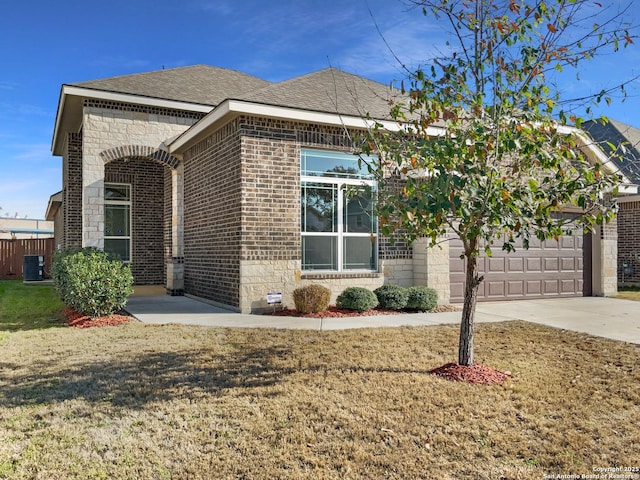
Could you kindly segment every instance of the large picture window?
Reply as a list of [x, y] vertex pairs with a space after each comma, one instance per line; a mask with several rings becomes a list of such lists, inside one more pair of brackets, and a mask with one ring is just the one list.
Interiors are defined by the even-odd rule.
[[105, 217], [104, 224], [104, 250], [122, 261], [129, 262], [131, 258], [131, 186], [127, 184], [120, 184], [106, 183], [104, 190], [104, 213]]
[[[376, 184], [365, 165], [359, 165], [357, 157], [351, 154], [327, 151], [303, 150], [301, 154], [301, 202], [302, 270], [349, 271], [358, 270], [377, 271], [377, 220], [374, 213], [374, 206], [376, 191]], [[366, 161], [375, 161], [375, 157], [367, 157]]]

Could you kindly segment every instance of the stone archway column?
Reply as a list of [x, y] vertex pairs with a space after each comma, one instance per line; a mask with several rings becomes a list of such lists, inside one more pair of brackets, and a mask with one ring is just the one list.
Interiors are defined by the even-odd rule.
[[184, 228], [183, 224], [184, 206], [184, 167], [182, 161], [176, 167], [171, 170], [171, 188], [172, 196], [171, 203], [172, 207], [171, 224], [171, 256], [167, 258], [166, 267], [166, 286], [167, 294], [176, 296], [180, 295], [184, 295], [184, 247], [183, 234]]
[[88, 247], [104, 248], [104, 179], [105, 173], [104, 162], [99, 155], [90, 155], [84, 152], [83, 156], [82, 177], [83, 184], [82, 197], [82, 247]]

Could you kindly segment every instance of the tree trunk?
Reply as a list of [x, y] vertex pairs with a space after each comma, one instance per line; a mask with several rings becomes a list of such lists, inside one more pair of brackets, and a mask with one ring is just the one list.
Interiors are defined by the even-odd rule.
[[471, 366], [474, 362], [474, 321], [478, 288], [484, 277], [478, 277], [478, 257], [473, 248], [469, 249], [465, 249], [466, 268], [465, 292], [460, 331], [458, 361], [459, 365]]

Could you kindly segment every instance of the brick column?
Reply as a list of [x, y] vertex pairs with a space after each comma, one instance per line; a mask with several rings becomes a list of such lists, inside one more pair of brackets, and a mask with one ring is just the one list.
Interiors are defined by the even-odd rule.
[[166, 288], [167, 294], [175, 296], [184, 295], [184, 250], [183, 233], [184, 229], [183, 225], [184, 195], [184, 165], [181, 161], [178, 166], [171, 170], [171, 204], [172, 208], [171, 223], [171, 255], [167, 260]]
[[435, 289], [438, 294], [438, 304], [448, 304], [450, 300], [449, 241], [444, 241], [433, 247], [429, 247], [429, 240], [425, 238], [418, 238], [413, 243], [413, 261], [414, 285], [423, 285]]

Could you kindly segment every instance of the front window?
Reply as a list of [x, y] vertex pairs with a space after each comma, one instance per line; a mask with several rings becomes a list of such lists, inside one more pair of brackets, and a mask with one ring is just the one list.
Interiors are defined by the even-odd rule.
[[[355, 270], [377, 270], [377, 220], [374, 214], [374, 207], [376, 184], [365, 165], [359, 165], [358, 158], [354, 155], [336, 152], [309, 150], [303, 150], [301, 157], [301, 202], [302, 270], [350, 271]], [[365, 157], [366, 161], [375, 161], [375, 157]]]
[[129, 262], [131, 258], [131, 186], [127, 184], [110, 184], [105, 184], [104, 207], [105, 218], [104, 225], [104, 250], [122, 261]]

